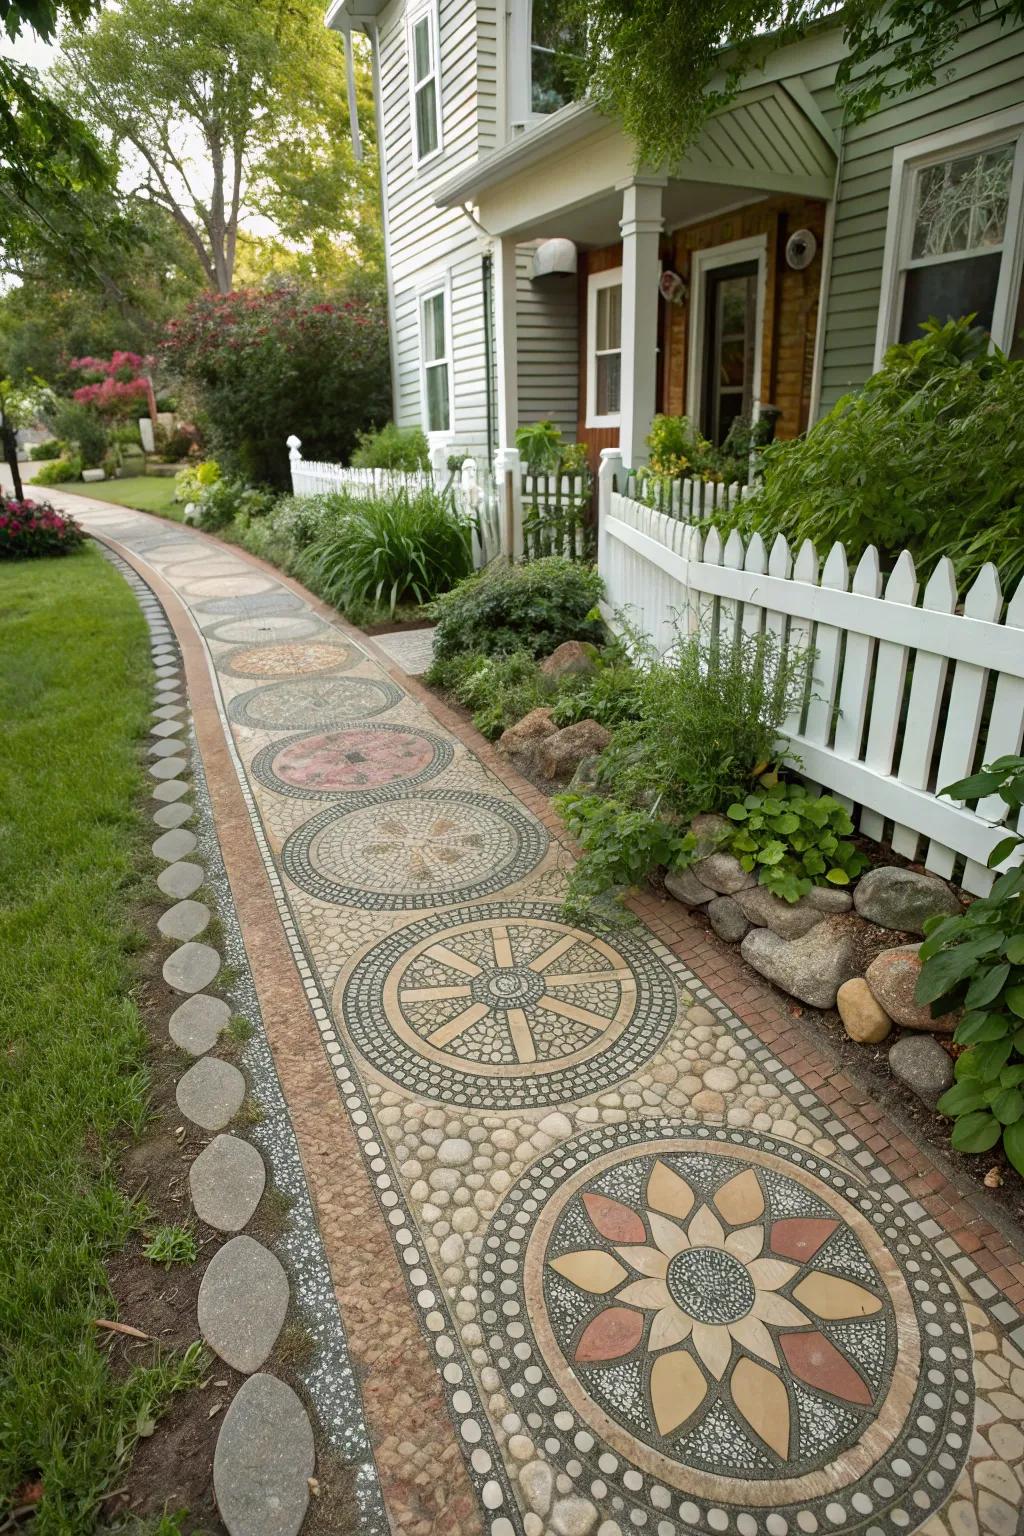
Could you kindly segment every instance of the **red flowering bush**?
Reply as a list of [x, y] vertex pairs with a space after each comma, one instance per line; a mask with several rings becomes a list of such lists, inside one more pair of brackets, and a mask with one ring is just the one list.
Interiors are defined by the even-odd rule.
[[80, 404], [91, 406], [104, 416], [121, 417], [148, 412], [148, 404], [150, 385], [146, 378], [139, 376], [144, 362], [141, 356], [127, 351], [115, 351], [109, 360], [85, 356], [71, 360], [70, 367], [86, 376], [90, 381], [74, 391], [73, 399]]
[[0, 498], [0, 558], [29, 558], [66, 553], [81, 546], [84, 540], [83, 530], [72, 516], [59, 513], [50, 503]]
[[288, 486], [287, 438], [293, 432], [301, 438], [306, 458], [346, 460], [359, 432], [390, 413], [386, 314], [383, 305], [356, 298], [328, 301], [315, 294], [282, 287], [271, 290], [245, 289], [223, 295], [206, 293], [194, 301], [182, 317], [169, 323], [160, 352], [167, 373], [180, 378], [202, 416], [206, 447], [228, 471], [250, 481]]

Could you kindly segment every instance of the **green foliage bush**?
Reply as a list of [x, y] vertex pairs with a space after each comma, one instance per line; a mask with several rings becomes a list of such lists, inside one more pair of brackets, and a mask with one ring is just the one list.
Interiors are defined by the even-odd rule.
[[883, 366], [856, 394], [846, 396], [803, 438], [773, 445], [765, 450], [763, 488], [733, 509], [733, 520], [745, 531], [759, 530], [768, 541], [781, 531], [794, 549], [807, 537], [822, 551], [840, 539], [854, 558], [872, 543], [888, 565], [904, 546], [910, 549], [921, 572], [927, 575], [943, 554], [952, 557], [961, 585], [969, 581], [987, 559], [995, 562], [1008, 589], [1024, 575], [1024, 434], [1021, 430], [1024, 364], [989, 350], [987, 335], [963, 320], [941, 326], [929, 321], [920, 340], [888, 349]]
[[724, 845], [748, 872], [757, 872], [759, 883], [788, 902], [796, 902], [816, 884], [847, 885], [867, 864], [867, 859], [848, 839], [855, 829], [846, 809], [830, 795], [812, 796], [803, 784], [774, 782], [729, 805], [725, 814], [737, 827]]
[[645, 685], [642, 672], [633, 662], [622, 644], [616, 641], [594, 654], [595, 670], [589, 673], [571, 673], [560, 679], [552, 716], [553, 722], [561, 728], [585, 719], [594, 719], [609, 729], [614, 729], [626, 722], [638, 719], [642, 711]]
[[39, 443], [31, 445], [29, 449], [30, 460], [35, 462], [56, 460], [61, 455], [61, 442], [55, 438], [51, 438]]
[[237, 519], [247, 520], [267, 515], [273, 503], [272, 494], [266, 491], [249, 487], [241, 480], [231, 478], [216, 480], [204, 487], [199, 496], [199, 526], [208, 532], [225, 529]]
[[350, 464], [355, 467], [388, 469], [405, 472], [412, 472], [429, 469], [430, 463], [427, 438], [419, 427], [400, 428], [391, 421], [381, 428], [359, 433], [356, 446], [351, 455]]
[[300, 573], [319, 593], [342, 610], [386, 608], [392, 616], [400, 603], [425, 604], [472, 571], [471, 529], [455, 512], [449, 498], [430, 490], [411, 496], [403, 491], [380, 499], [352, 500], [337, 522], [328, 522], [297, 562]]
[[[1024, 1175], [1024, 865], [1016, 864], [996, 879], [988, 896], [973, 902], [962, 915], [928, 920], [920, 955], [923, 962], [915, 999], [938, 1015], [959, 1006], [965, 1010], [954, 1032], [954, 1039], [966, 1048], [955, 1062], [956, 1083], [939, 1101], [938, 1110], [955, 1118], [951, 1145], [966, 1153], [987, 1152], [999, 1143], [1018, 1172]], [[1024, 801], [1024, 758], [1008, 755], [986, 766], [982, 771], [947, 787], [941, 792], [958, 800], [974, 800], [998, 793], [1015, 819]], [[994, 847], [988, 863], [994, 869], [1019, 849], [1024, 839], [1011, 832]]]
[[71, 482], [81, 478], [83, 463], [79, 456], [75, 455], [46, 462], [33, 478], [33, 485], [49, 486]]
[[460, 652], [507, 653], [526, 648], [534, 657], [546, 656], [567, 639], [601, 642], [605, 630], [596, 606], [603, 593], [603, 584], [595, 568], [558, 557], [549, 557], [522, 565], [493, 567], [466, 580], [438, 600], [433, 609], [437, 623], [433, 654], [441, 661]]
[[527, 473], [535, 475], [560, 473], [570, 475], [579, 475], [588, 473], [587, 444], [565, 442], [560, 428], [549, 418], [517, 428], [515, 442]]
[[430, 684], [444, 690], [458, 703], [472, 712], [474, 727], [490, 739], [495, 739], [535, 708], [551, 704], [556, 695], [557, 681], [542, 674], [530, 650], [519, 650], [505, 654], [493, 655], [477, 652], [460, 652], [446, 659], [434, 662], [428, 674]]
[[220, 467], [214, 459], [188, 464], [175, 475], [175, 498], [178, 502], [187, 503], [198, 499], [206, 487], [210, 486], [220, 479]]
[[97, 467], [101, 464], [106, 452], [109, 438], [108, 431], [94, 410], [87, 405], [71, 400], [59, 400], [47, 424], [52, 426], [56, 436], [74, 448], [75, 454], [86, 468]]

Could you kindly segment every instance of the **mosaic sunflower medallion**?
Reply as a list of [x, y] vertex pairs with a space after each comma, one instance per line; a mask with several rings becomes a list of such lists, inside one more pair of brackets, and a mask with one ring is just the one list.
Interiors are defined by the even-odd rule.
[[899, 1208], [802, 1148], [747, 1132], [657, 1122], [590, 1133], [541, 1158], [508, 1196], [492, 1222], [481, 1280], [482, 1324], [519, 1413], [537, 1412], [548, 1435], [544, 1443], [598, 1502], [621, 1498], [634, 1524], [673, 1512], [688, 1526], [748, 1536], [784, 1536], [839, 1529], [877, 1536], [916, 1529], [948, 1498], [967, 1454], [973, 1405], [968, 1328], [951, 1278]]

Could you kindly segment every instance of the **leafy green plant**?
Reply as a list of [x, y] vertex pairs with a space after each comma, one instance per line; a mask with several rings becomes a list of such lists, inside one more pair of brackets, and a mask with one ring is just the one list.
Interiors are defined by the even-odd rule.
[[808, 893], [815, 884], [847, 885], [867, 864], [867, 858], [847, 839], [855, 828], [845, 808], [831, 796], [812, 796], [803, 784], [773, 782], [727, 807], [726, 815], [737, 827], [724, 845], [749, 873], [756, 871], [759, 884], [792, 904]]
[[[960, 1006], [965, 1010], [953, 1034], [956, 1042], [968, 1048], [956, 1059], [956, 1083], [939, 1099], [938, 1110], [954, 1118], [952, 1146], [966, 1153], [984, 1153], [1000, 1143], [1016, 1170], [1024, 1176], [1024, 865], [1017, 863], [996, 879], [988, 896], [973, 902], [961, 915], [929, 919], [920, 953], [923, 962], [914, 998], [938, 1016]], [[963, 801], [997, 794], [1015, 815], [1024, 803], [1024, 757], [1005, 756], [984, 767], [980, 772], [946, 787], [941, 793]], [[1010, 833], [993, 848], [987, 864], [993, 869], [1015, 854], [1024, 842], [1017, 833]]]
[[570, 832], [582, 846], [584, 855], [574, 867], [565, 904], [566, 916], [581, 917], [610, 892], [621, 892], [642, 882], [655, 866], [672, 866], [684, 855], [684, 837], [680, 827], [659, 815], [656, 808], [639, 807], [617, 798], [570, 792], [555, 797], [554, 803]]
[[204, 530], [213, 531], [225, 528], [236, 519], [246, 521], [251, 518], [265, 516], [274, 504], [273, 492], [247, 486], [241, 480], [218, 478], [203, 488], [199, 495], [199, 524]]
[[433, 665], [429, 680], [473, 714], [473, 726], [490, 739], [495, 739], [534, 708], [551, 703], [556, 694], [558, 683], [541, 672], [532, 654], [527, 649], [496, 656], [477, 652], [461, 653]]
[[546, 656], [565, 640], [576, 639], [602, 642], [605, 630], [596, 606], [603, 594], [603, 583], [594, 567], [554, 556], [515, 566], [495, 566], [461, 583], [432, 605], [437, 624], [434, 640], [434, 656], [441, 661], [460, 652], [506, 653], [525, 648], [535, 656]]
[[621, 644], [617, 642], [594, 653], [594, 672], [568, 674], [559, 680], [557, 696], [553, 706], [552, 720], [557, 726], [563, 727], [585, 719], [593, 719], [610, 729], [640, 717], [644, 695], [644, 679], [641, 671], [632, 661]]
[[96, 467], [101, 464], [108, 445], [108, 430], [94, 409], [87, 405], [73, 400], [61, 400], [47, 417], [47, 424], [52, 426], [56, 437], [72, 446], [85, 467]]
[[169, 1268], [174, 1264], [189, 1264], [195, 1262], [198, 1254], [198, 1248], [194, 1234], [185, 1228], [170, 1224], [166, 1224], [157, 1227], [148, 1234], [146, 1243], [142, 1251], [145, 1258]]
[[430, 465], [428, 440], [420, 427], [399, 428], [393, 421], [381, 428], [357, 434], [357, 445], [352, 452], [350, 462], [353, 467], [386, 469], [405, 472], [411, 472], [428, 469]]
[[55, 438], [51, 438], [42, 442], [31, 445], [29, 449], [29, 457], [33, 462], [50, 461], [60, 458], [62, 442]]
[[81, 478], [83, 463], [79, 456], [73, 455], [46, 462], [36, 474], [32, 482], [34, 486], [52, 486], [70, 482]]
[[449, 498], [427, 489], [411, 497], [404, 490], [380, 499], [354, 500], [338, 522], [328, 524], [300, 558], [298, 568], [320, 594], [344, 611], [357, 604], [394, 613], [399, 603], [426, 603], [467, 575], [472, 570], [471, 527], [455, 513]]
[[558, 469], [562, 454], [563, 440], [560, 428], [549, 418], [517, 428], [515, 435], [515, 443], [528, 474], [552, 474]]
[[174, 476], [175, 492], [175, 499], [180, 502], [189, 502], [198, 499], [204, 490], [218, 481], [221, 477], [219, 464], [214, 460], [206, 460], [201, 462], [188, 464]]

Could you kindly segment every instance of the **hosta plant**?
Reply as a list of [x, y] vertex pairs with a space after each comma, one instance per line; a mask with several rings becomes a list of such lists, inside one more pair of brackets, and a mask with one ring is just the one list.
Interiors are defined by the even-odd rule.
[[736, 827], [723, 846], [738, 858], [744, 870], [757, 873], [759, 883], [788, 902], [795, 903], [817, 884], [847, 885], [868, 864], [863, 854], [847, 839], [854, 829], [846, 809], [830, 795], [812, 796], [803, 784], [778, 782], [773, 774], [762, 780], [763, 787], [727, 807], [726, 815]]
[[[938, 1110], [954, 1118], [952, 1146], [966, 1153], [988, 1152], [1000, 1143], [1013, 1166], [1024, 1175], [1024, 865], [1017, 863], [997, 878], [988, 896], [972, 903], [961, 915], [929, 920], [920, 953], [923, 963], [915, 998], [937, 1015], [959, 1006], [965, 1010], [954, 1032], [955, 1042], [967, 1047], [957, 1059], [955, 1084], [939, 1099]], [[1024, 802], [1024, 758], [1009, 756], [998, 759], [978, 773], [947, 787], [942, 793], [963, 801], [998, 795], [1015, 818]], [[988, 863], [994, 869], [1024, 846], [1024, 838], [1011, 832], [993, 848]]]

